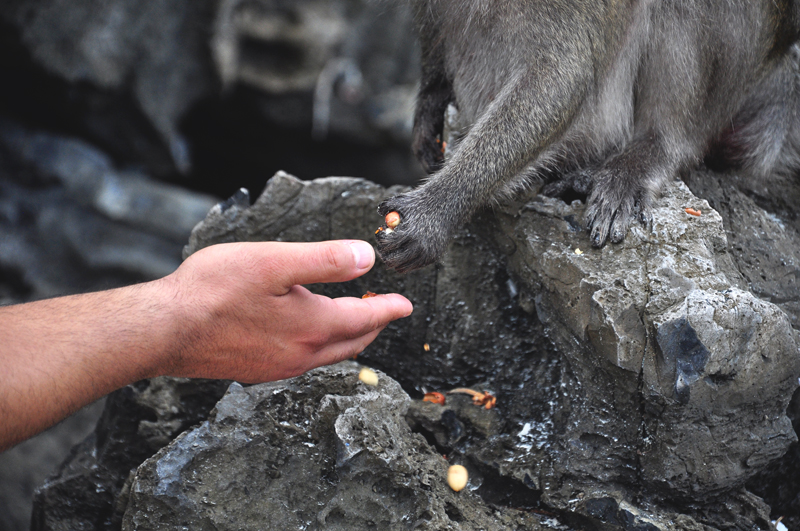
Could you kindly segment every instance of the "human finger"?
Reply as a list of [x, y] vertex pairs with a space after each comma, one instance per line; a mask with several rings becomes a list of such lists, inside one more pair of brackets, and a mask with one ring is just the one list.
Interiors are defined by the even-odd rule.
[[342, 282], [354, 279], [370, 270], [375, 260], [374, 248], [366, 242], [358, 240], [337, 240], [333, 241], [306, 243], [288, 243], [280, 245], [271, 252], [271, 258], [277, 263], [282, 265], [283, 272], [281, 280], [284, 288], [289, 288], [294, 285], [303, 284], [337, 282]]
[[383, 326], [359, 337], [344, 340], [330, 344], [317, 352], [313, 359], [314, 366], [328, 365], [340, 362], [344, 360], [352, 358], [365, 350], [367, 346], [373, 342], [386, 325]]
[[318, 295], [314, 312], [315, 327], [320, 337], [324, 338], [324, 342], [335, 342], [359, 337], [385, 325], [394, 320], [405, 317], [411, 314], [413, 310], [413, 304], [400, 294], [387, 294], [365, 299], [346, 297], [332, 299]]

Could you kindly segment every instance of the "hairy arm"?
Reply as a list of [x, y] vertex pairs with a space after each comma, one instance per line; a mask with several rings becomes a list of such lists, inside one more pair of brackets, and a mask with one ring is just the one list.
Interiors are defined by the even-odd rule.
[[395, 293], [367, 299], [346, 298], [332, 299], [309, 292], [301, 284], [348, 281], [367, 272], [375, 262], [372, 247], [364, 242], [337, 241], [317, 243], [246, 243], [211, 246], [192, 255], [176, 272], [162, 279], [124, 288], [0, 308], [0, 452], [51, 425], [85, 405], [131, 382], [162, 375], [230, 379], [251, 383], [289, 378], [318, 366], [335, 363], [362, 351], [390, 321], [411, 314], [411, 302]]

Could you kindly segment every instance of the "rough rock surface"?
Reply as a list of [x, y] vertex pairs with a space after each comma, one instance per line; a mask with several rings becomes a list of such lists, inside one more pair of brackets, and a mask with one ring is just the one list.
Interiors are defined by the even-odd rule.
[[[556, 444], [563, 445], [553, 466], [562, 472], [546, 471], [541, 478], [548, 500], [565, 504], [576, 495], [571, 487], [561, 494], [545, 483], [549, 478], [588, 472], [580, 481], [618, 482], [658, 493], [662, 497], [700, 499], [741, 485], [767, 462], [782, 455], [796, 438], [785, 412], [800, 373], [800, 357], [790, 321], [780, 309], [735, 286], [739, 278], [727, 252], [721, 217], [679, 183], [674, 183], [656, 206], [651, 229], [636, 226], [623, 244], [589, 250], [584, 232], [574, 230], [569, 221], [581, 218], [582, 205], [569, 206], [547, 198], [537, 198], [523, 207], [512, 223], [503, 223], [504, 233], [517, 244], [510, 268], [539, 288], [535, 302], [536, 311], [569, 364], [577, 384], [560, 407], [565, 411], [592, 411], [591, 415], [566, 421]], [[699, 218], [683, 212], [688, 206], [704, 212]]]
[[[171, 273], [180, 264], [181, 250], [194, 226], [217, 201], [214, 197], [152, 180], [139, 171], [121, 169], [101, 150], [80, 140], [50, 133], [34, 132], [14, 122], [0, 118], [0, 305], [19, 303], [47, 297], [112, 288], [152, 279]], [[92, 432], [103, 407], [99, 404], [0, 455], [0, 515], [0, 531], [19, 531], [29, 528], [33, 493], [68, 455], [71, 447]]]
[[206, 418], [214, 405], [224, 393], [228, 383], [224, 381], [157, 378], [139, 382], [122, 389], [109, 396], [95, 432], [73, 449], [71, 456], [35, 493], [31, 530], [56, 530], [119, 529], [124, 507], [118, 507], [117, 500], [131, 471], [186, 429]]
[[349, 362], [317, 370], [295, 379], [244, 388], [235, 382], [203, 425], [184, 434], [139, 467], [132, 482], [122, 530], [150, 530], [171, 528], [179, 522], [190, 529], [304, 529], [357, 530], [377, 529], [464, 530], [543, 529], [538, 520], [548, 518], [513, 509], [492, 509], [469, 488], [457, 494], [447, 486], [448, 462], [419, 435], [413, 434], [403, 418], [411, 399], [394, 380], [382, 375], [376, 388], [359, 382], [357, 363]]
[[[491, 506], [552, 512], [573, 527], [617, 530], [770, 529], [769, 507], [744, 487], [797, 440], [785, 411], [800, 376], [796, 334], [786, 314], [774, 305], [753, 296], [728, 245], [721, 217], [680, 183], [672, 183], [658, 203], [651, 228], [635, 227], [624, 244], [593, 250], [579, 224], [584, 206], [536, 196], [481, 215], [459, 233], [442, 264], [401, 277], [378, 266], [366, 276], [346, 284], [313, 286], [314, 290], [334, 296], [399, 291], [415, 302], [415, 313], [391, 325], [358, 359], [391, 375], [417, 400], [423, 392], [469, 386], [497, 395], [497, 408], [490, 411], [471, 405], [467, 396], [449, 394], [445, 407], [413, 401], [406, 414], [409, 425], [440, 453], [469, 466], [473, 491]], [[382, 198], [397, 192], [359, 179], [329, 178], [306, 183], [279, 172], [253, 206], [244, 192], [215, 207], [193, 233], [184, 255], [216, 242], [263, 240], [307, 241], [334, 238], [370, 238], [380, 221], [374, 209]], [[215, 495], [229, 496], [226, 487], [208, 489], [207, 499], [216, 504]], [[231, 434], [226, 456], [242, 442]], [[703, 216], [688, 216], [685, 207], [699, 208]], [[478, 525], [467, 517], [460, 525]], [[429, 494], [423, 489], [417, 504]]]
[[[800, 180], [790, 176], [775, 175], [757, 181], [747, 180], [734, 175], [721, 175], [711, 172], [694, 172], [685, 179], [692, 192], [707, 199], [710, 205], [722, 215], [730, 252], [749, 289], [760, 298], [771, 301], [783, 309], [791, 319], [794, 329], [800, 327], [800, 297], [797, 284], [800, 247], [800, 218], [797, 207], [800, 202]], [[800, 529], [800, 446], [796, 441], [781, 459], [775, 461], [748, 483], [748, 488], [765, 498], [772, 507], [774, 519], [781, 518], [788, 529]], [[800, 430], [800, 390], [796, 390], [788, 411], [796, 433]]]

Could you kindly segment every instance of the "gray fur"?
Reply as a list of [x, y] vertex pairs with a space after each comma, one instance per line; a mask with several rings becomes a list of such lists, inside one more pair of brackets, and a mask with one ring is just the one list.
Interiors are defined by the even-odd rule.
[[[652, 201], [665, 181], [699, 162], [713, 144], [719, 154], [756, 174], [796, 170], [800, 165], [800, 91], [797, 40], [799, 6], [789, 0], [413, 0], [422, 48], [423, 73], [415, 119], [414, 150], [431, 176], [422, 186], [382, 203], [379, 212], [399, 211], [402, 223], [396, 230], [377, 234], [379, 253], [388, 266], [403, 272], [438, 261], [456, 229], [480, 209], [523, 185], [554, 173], [559, 176], [543, 190], [554, 196], [570, 190], [589, 194], [586, 220], [594, 246], [622, 240], [634, 218], [645, 222]], [[441, 133], [444, 111], [453, 102], [468, 130], [445, 164], [435, 137]]]

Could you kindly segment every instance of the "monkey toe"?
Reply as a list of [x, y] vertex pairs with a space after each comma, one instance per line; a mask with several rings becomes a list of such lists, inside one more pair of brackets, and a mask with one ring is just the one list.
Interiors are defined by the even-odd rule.
[[575, 194], [584, 198], [591, 192], [594, 180], [590, 171], [581, 170], [563, 175], [543, 187], [541, 193], [546, 196], [563, 198], [570, 195]]
[[587, 227], [590, 232], [590, 239], [593, 246], [598, 248], [602, 247], [609, 241], [616, 244], [623, 242], [634, 219], [646, 225], [650, 219], [648, 198], [644, 190], [618, 195], [607, 194], [617, 199], [612, 202], [597, 189], [590, 199], [590, 204], [586, 211], [585, 217]]

